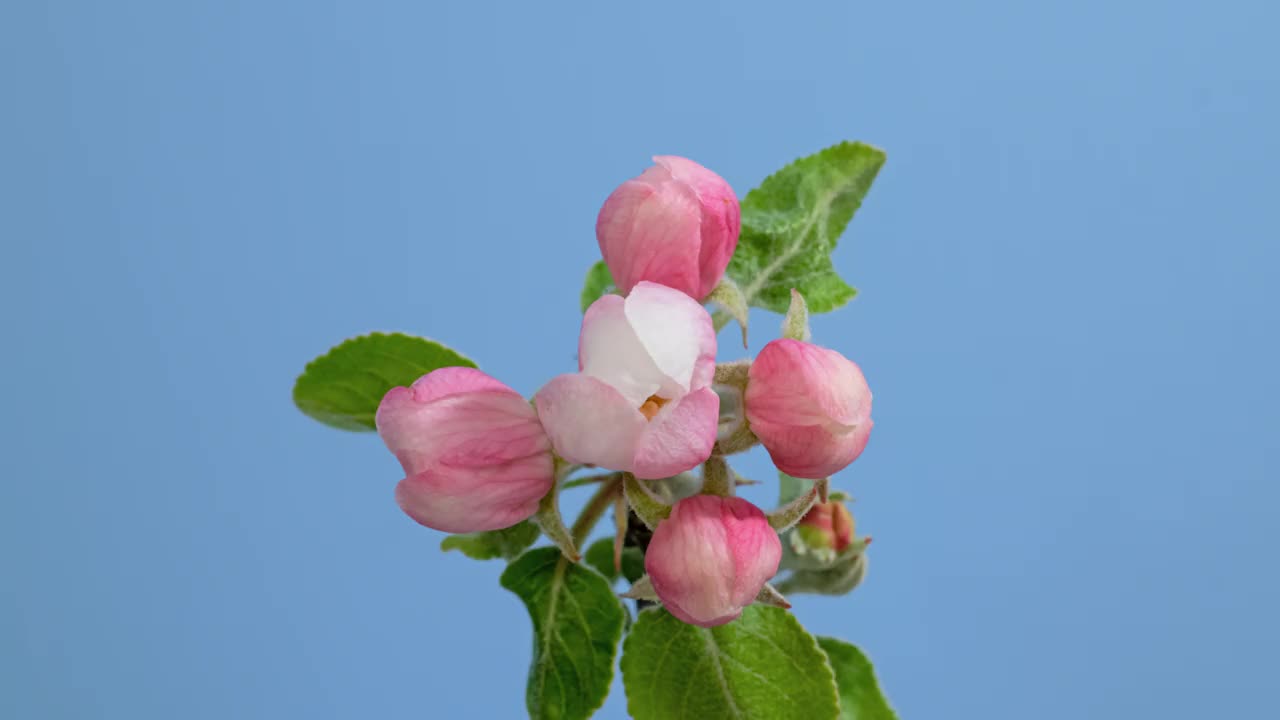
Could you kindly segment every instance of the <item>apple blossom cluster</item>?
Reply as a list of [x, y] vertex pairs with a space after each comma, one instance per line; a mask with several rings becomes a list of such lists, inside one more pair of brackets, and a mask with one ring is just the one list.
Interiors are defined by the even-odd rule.
[[[554, 540], [559, 513], [546, 513], [547, 499], [576, 469], [597, 468], [617, 473], [634, 492], [620, 493], [635, 514], [653, 527], [635, 597], [652, 597], [683, 622], [709, 628], [731, 622], [753, 602], [786, 605], [769, 585], [784, 554], [779, 534], [799, 522], [792, 541], [834, 554], [851, 545], [853, 523], [843, 503], [826, 501], [826, 480], [859, 458], [870, 437], [872, 395], [860, 368], [837, 351], [811, 343], [799, 293], [782, 337], [767, 344], [753, 360], [717, 364], [717, 327], [704, 305], [728, 279], [724, 275], [738, 244], [742, 220], [737, 195], [721, 177], [691, 160], [664, 155], [638, 177], [625, 182], [606, 199], [596, 224], [597, 244], [617, 290], [593, 301], [581, 321], [577, 371], [549, 379], [530, 401], [503, 383], [472, 367], [443, 367], [386, 393], [376, 411], [376, 430], [405, 470], [394, 496], [405, 513], [420, 524], [454, 534], [500, 530], [534, 517]], [[790, 477], [817, 480], [810, 494], [769, 513], [734, 495], [736, 479], [723, 457], [762, 444], [776, 466]], [[664, 498], [660, 484], [704, 465], [700, 492], [680, 499]], [[560, 545], [575, 560], [571, 538]]]
[[[887, 159], [883, 151], [863, 142], [840, 142], [782, 166], [741, 197], [719, 175], [688, 159], [666, 155], [605, 198], [595, 224], [600, 259], [588, 268], [580, 295], [581, 323], [574, 371], [549, 377], [527, 398], [444, 343], [412, 334], [375, 332], [349, 338], [308, 363], [293, 387], [293, 401], [304, 414], [333, 429], [378, 433], [404, 470], [394, 498], [411, 520], [446, 533], [439, 547], [480, 561], [503, 560], [499, 585], [522, 601], [534, 631], [524, 704], [531, 720], [587, 720], [601, 708], [620, 670], [628, 716], [639, 719], [768, 717], [772, 720], [895, 720], [865, 657], [852, 643], [809, 633], [790, 610], [790, 596], [847, 594], [864, 581], [869, 538], [856, 536], [850, 498], [831, 486], [831, 479], [861, 456], [872, 432], [871, 395], [861, 369], [830, 345], [814, 342], [808, 317], [842, 308], [858, 293], [837, 271], [832, 254]], [[718, 337], [729, 322], [737, 322], [745, 350], [752, 308], [784, 317], [779, 335], [750, 357], [722, 357]], [[739, 475], [729, 462], [759, 446], [777, 467], [776, 502], [765, 508], [737, 495], [738, 486], [762, 484]], [[561, 501], [574, 489], [590, 490], [570, 523], [561, 515]], [[592, 538], [595, 528], [612, 512], [612, 537]], [[456, 620], [484, 629], [488, 618], [472, 611]], [[411, 617], [406, 633], [435, 620], [428, 614]]]

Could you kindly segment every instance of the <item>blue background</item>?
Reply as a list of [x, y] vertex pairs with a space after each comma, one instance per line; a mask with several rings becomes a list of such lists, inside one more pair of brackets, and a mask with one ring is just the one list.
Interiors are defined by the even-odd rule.
[[[876, 430], [868, 451], [837, 483], [856, 494], [859, 529], [877, 536], [868, 583], [846, 599], [799, 597], [795, 611], [816, 632], [847, 637], [867, 649], [903, 718], [1263, 717], [1273, 705], [1280, 582], [1274, 572], [1280, 414], [1275, 278], [1280, 265], [1277, 12], [1274, 2], [655, 3], [41, 2], [0, 5], [0, 294], [5, 421], [0, 469], [0, 716], [14, 718], [520, 718], [530, 633], [523, 606], [496, 585], [501, 566], [437, 552], [440, 535], [412, 524], [391, 501], [400, 469], [374, 436], [339, 433], [307, 420], [290, 405], [290, 386], [305, 362], [345, 337], [380, 328], [422, 333], [450, 343], [526, 394], [573, 365], [581, 274], [597, 254], [592, 225], [604, 196], [660, 152], [687, 155], [718, 171], [741, 193], [793, 158], [847, 138], [885, 147], [890, 160], [834, 257], [838, 269], [863, 292], [846, 310], [816, 320], [815, 337], [861, 363], [876, 394]], [[778, 316], [754, 314], [754, 350], [774, 334]], [[625, 716], [618, 691], [599, 717]], [[767, 460], [754, 454], [742, 469], [763, 475]], [[741, 355], [726, 330], [724, 357]]]

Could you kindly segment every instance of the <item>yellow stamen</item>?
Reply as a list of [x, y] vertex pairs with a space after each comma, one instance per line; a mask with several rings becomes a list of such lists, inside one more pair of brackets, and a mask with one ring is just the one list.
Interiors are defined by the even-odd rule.
[[668, 399], [660, 397], [656, 395], [651, 395], [642, 405], [639, 410], [647, 420], [652, 420], [663, 406], [668, 402]]

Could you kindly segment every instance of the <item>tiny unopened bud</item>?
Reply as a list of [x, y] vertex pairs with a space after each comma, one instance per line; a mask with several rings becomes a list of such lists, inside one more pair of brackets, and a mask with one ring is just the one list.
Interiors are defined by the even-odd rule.
[[854, 541], [855, 524], [852, 515], [844, 503], [839, 501], [815, 504], [795, 527], [790, 540], [792, 550], [798, 555], [811, 555], [821, 562], [833, 562], [837, 555], [848, 549]]

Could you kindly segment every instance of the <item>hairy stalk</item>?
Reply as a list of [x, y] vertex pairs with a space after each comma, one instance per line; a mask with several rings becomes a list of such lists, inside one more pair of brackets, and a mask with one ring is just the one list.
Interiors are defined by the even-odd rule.
[[602, 473], [591, 475], [566, 481], [561, 485], [561, 489], [569, 489], [591, 484], [603, 482], [612, 479], [616, 473]]
[[735, 481], [732, 470], [728, 467], [727, 462], [722, 455], [713, 455], [704, 463], [703, 470], [704, 481], [702, 490], [702, 494], [715, 495], [722, 497], [732, 497], [735, 493]]
[[603, 514], [614, 502], [616, 495], [622, 490], [622, 473], [614, 473], [610, 479], [605, 480], [589, 500], [574, 523], [570, 531], [571, 536], [575, 544], [579, 546], [584, 542]]

